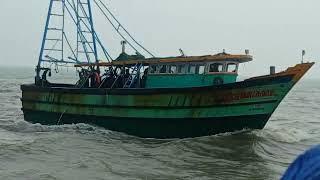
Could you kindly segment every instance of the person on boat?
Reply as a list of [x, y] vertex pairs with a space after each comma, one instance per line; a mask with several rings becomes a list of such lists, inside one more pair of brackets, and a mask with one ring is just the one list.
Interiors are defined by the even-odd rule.
[[106, 80], [107, 81], [106, 84], [106, 88], [111, 88], [114, 83], [116, 79], [116, 77], [113, 71], [112, 70]]
[[[110, 88], [116, 88], [120, 87], [121, 75], [121, 73], [118, 73], [120, 68], [118, 67], [116, 67], [113, 71], [113, 76], [110, 76], [110, 84], [111, 84]], [[122, 71], [121, 69], [120, 71]]]
[[84, 85], [84, 80], [82, 71], [78, 71], [79, 79], [76, 85], [77, 86], [82, 86], [83, 83]]
[[146, 68], [144, 71], [144, 73], [141, 80], [141, 88], [145, 88], [146, 84], [147, 77], [149, 69], [150, 68]]
[[118, 88], [122, 88], [124, 86], [125, 80], [124, 81], [125, 69], [123, 68], [121, 68], [121, 71], [117, 78], [116, 82], [116, 86], [114, 87]]
[[87, 70], [83, 69], [80, 71], [79, 72], [79, 80], [77, 84], [79, 87], [84, 88], [88, 88], [89, 86], [89, 78]]
[[99, 73], [97, 73], [99, 72], [95, 70], [90, 76], [91, 82], [90, 87], [97, 88], [100, 86], [101, 82], [101, 78]]
[[109, 71], [108, 69], [104, 75], [105, 77], [103, 81], [102, 82], [102, 87], [105, 88], [111, 88], [116, 78], [115, 79], [115, 75], [113, 70], [110, 66]]
[[110, 68], [109, 66], [109, 70], [105, 70], [105, 72], [101, 77], [101, 85], [99, 85], [103, 88], [106, 88], [107, 87], [106, 83], [107, 85], [107, 80], [109, 76], [111, 71], [110, 72]]
[[124, 78], [124, 83], [125, 83], [129, 80], [131, 76], [129, 70], [131, 69], [127, 68], [125, 71]]
[[40, 84], [44, 87], [49, 85], [49, 83], [47, 79], [47, 75], [49, 71], [49, 76], [51, 76], [51, 72], [50, 69], [45, 69], [45, 70], [42, 75], [41, 79], [41, 83], [43, 84]]

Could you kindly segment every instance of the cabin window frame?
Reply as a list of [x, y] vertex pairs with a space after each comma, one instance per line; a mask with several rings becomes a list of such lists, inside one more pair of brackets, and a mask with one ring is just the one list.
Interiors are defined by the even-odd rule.
[[[167, 74], [168, 72], [168, 65], [166, 64], [161, 64], [163, 65], [158, 65], [159, 67], [158, 73], [156, 74]], [[165, 71], [162, 71], [162, 67], [163, 69], [165, 66]]]
[[[177, 72], [178, 68], [176, 64], [173, 64], [169, 65], [168, 71], [169, 70], [168, 74], [177, 74]], [[175, 67], [175, 71], [172, 71], [172, 67]]]
[[[197, 67], [197, 72], [196, 73], [200, 75], [202, 75], [206, 74], [206, 64], [198, 64]], [[201, 74], [200, 72], [200, 67], [203, 67], [202, 72]]]
[[[212, 74], [221, 73], [225, 73], [226, 71], [226, 63], [224, 62], [212, 62], [208, 63], [207, 69], [207, 73]], [[211, 69], [211, 65], [213, 65], [216, 64], [222, 65], [221, 71], [210, 71]]]
[[[197, 65], [195, 64], [188, 64], [188, 66], [186, 74], [196, 74]], [[194, 72], [191, 72], [191, 68], [194, 67]]]
[[[150, 66], [149, 74], [157, 75], [164, 74], [171, 74], [188, 75], [186, 74], [202, 75], [207, 74], [207, 64], [205, 63], [173, 63], [171, 64], [160, 64], [150, 65], [149, 68]], [[171, 72], [173, 66], [174, 68], [175, 66], [175, 71]], [[165, 67], [165, 72], [160, 70]]]
[[[238, 73], [239, 63], [235, 62], [226, 62], [225, 71], [228, 73], [236, 73], [237, 74]], [[229, 65], [235, 65], [235, 70], [233, 71], [229, 71]]]
[[[150, 65], [149, 68], [149, 74], [158, 74], [159, 72], [159, 65]], [[155, 66], [155, 70], [153, 69]], [[154, 71], [153, 72], [153, 70], [154, 70]]]
[[[177, 65], [177, 74], [187, 74], [187, 67], [188, 69], [187, 64], [183, 63], [180, 63], [178, 64]], [[181, 70], [180, 68], [181, 66]]]

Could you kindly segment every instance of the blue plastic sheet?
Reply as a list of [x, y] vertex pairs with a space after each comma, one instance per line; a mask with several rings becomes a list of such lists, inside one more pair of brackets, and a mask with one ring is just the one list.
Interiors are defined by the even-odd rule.
[[282, 180], [320, 180], [320, 146], [317, 146], [307, 151], [302, 155], [299, 156], [291, 165], [282, 178]]

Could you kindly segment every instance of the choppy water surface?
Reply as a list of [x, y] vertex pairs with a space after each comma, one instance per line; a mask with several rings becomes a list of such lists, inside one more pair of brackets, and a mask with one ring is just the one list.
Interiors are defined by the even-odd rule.
[[32, 82], [34, 74], [33, 70], [29, 68], [0, 68], [0, 179], [80, 179], [173, 179], [278, 179], [295, 157], [302, 152], [312, 146], [319, 143], [320, 133], [320, 81], [304, 80], [297, 85], [280, 106], [264, 130], [251, 132], [243, 132], [235, 135], [227, 134], [216, 136], [189, 139], [159, 140], [138, 138], [83, 124], [58, 126], [45, 126], [27, 123], [23, 119], [20, 100], [21, 94], [19, 85], [23, 83]]

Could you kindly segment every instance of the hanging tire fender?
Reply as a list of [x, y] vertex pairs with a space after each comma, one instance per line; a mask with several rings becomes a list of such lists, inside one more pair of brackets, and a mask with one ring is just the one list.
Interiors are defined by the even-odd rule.
[[220, 85], [224, 84], [224, 82], [223, 78], [219, 77], [215, 77], [213, 80], [213, 85]]

